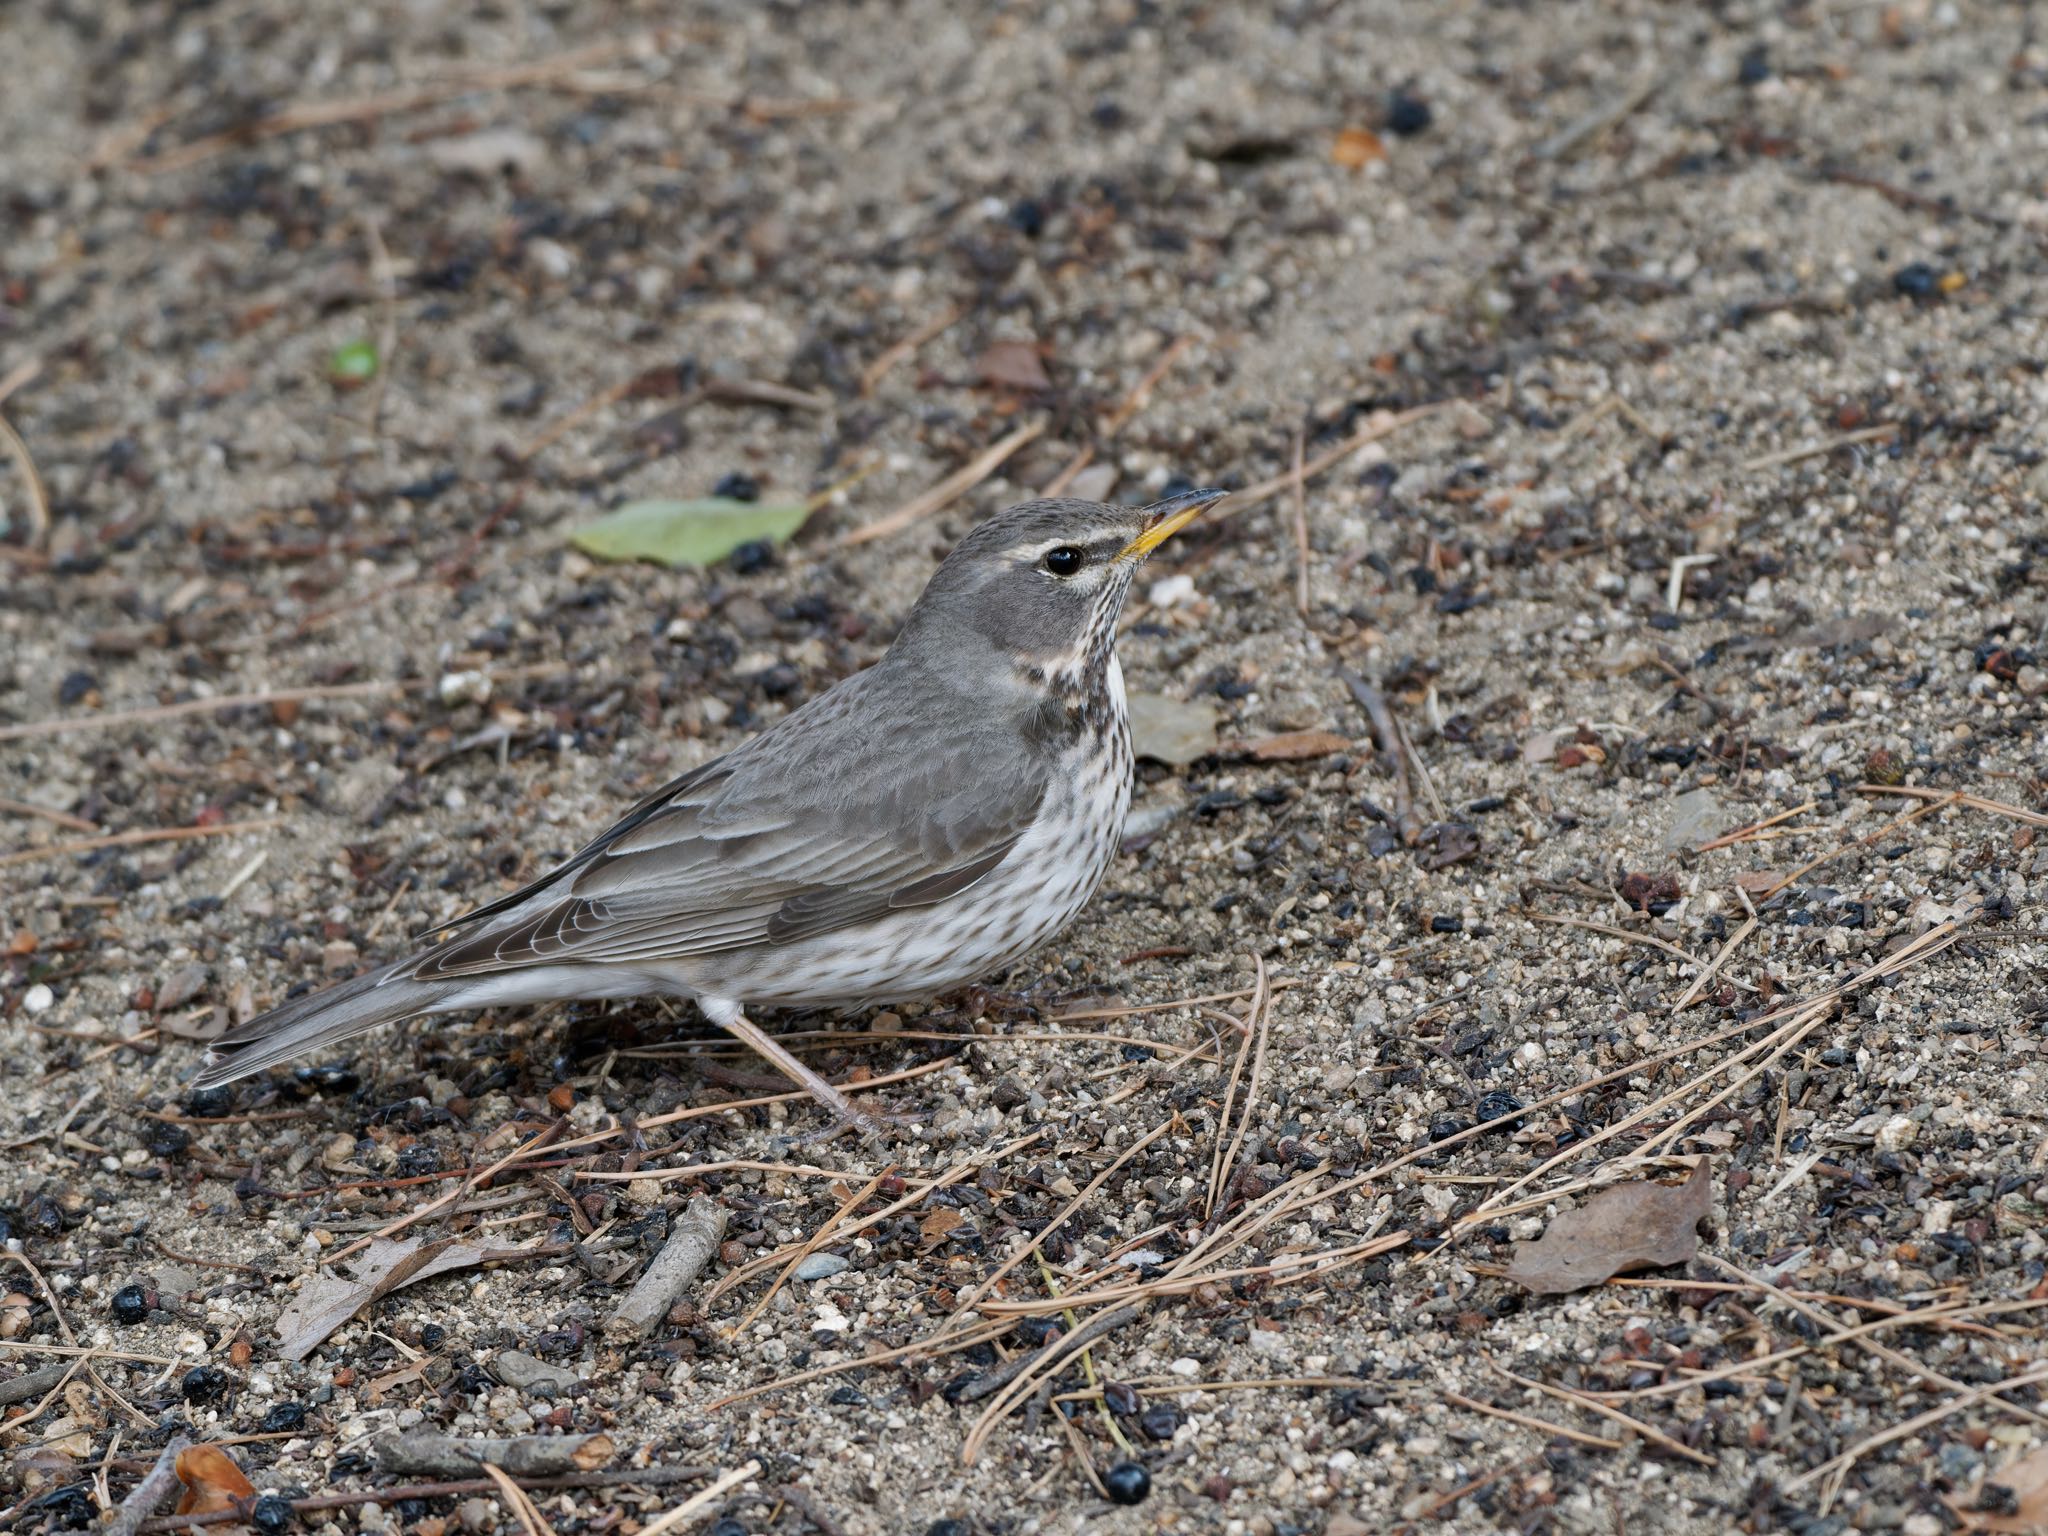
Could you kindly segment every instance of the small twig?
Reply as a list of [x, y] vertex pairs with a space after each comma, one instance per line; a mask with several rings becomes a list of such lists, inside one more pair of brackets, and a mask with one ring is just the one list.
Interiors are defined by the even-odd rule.
[[968, 1435], [962, 1451], [963, 1465], [973, 1465], [993, 1428], [1035, 1390], [1036, 1378], [1049, 1377], [1057, 1366], [1098, 1339], [1137, 1320], [1145, 1310], [1143, 1304], [1133, 1304], [1103, 1312], [1079, 1328], [1065, 1334], [1029, 1358], [1029, 1363], [1002, 1386], [993, 1403], [985, 1410]]
[[[437, 686], [434, 677], [314, 686], [212, 697], [134, 709], [0, 726], [0, 742], [139, 724], [149, 724], [192, 715], [219, 713], [239, 708], [332, 699], [380, 697], [389, 694], [427, 690]], [[513, 668], [491, 675], [494, 683], [552, 675], [565, 669], [561, 662]]]
[[0, 1383], [0, 1407], [10, 1406], [52, 1391], [61, 1385], [77, 1367], [73, 1365], [58, 1364], [28, 1372]]
[[[302, 1515], [372, 1504], [387, 1505], [415, 1499], [459, 1498], [500, 1493], [499, 1485], [487, 1478], [357, 1490], [311, 1496], [290, 1501], [293, 1510]], [[669, 1467], [629, 1468], [534, 1479], [527, 1486], [540, 1489], [595, 1489], [628, 1486], [655, 1487], [701, 1479], [713, 1473], [710, 1467], [685, 1465]], [[237, 1508], [205, 1514], [157, 1517], [141, 1526], [142, 1536], [150, 1536], [229, 1523], [247, 1524], [248, 1514]]]
[[506, 1472], [494, 1465], [487, 1463], [482, 1468], [485, 1475], [498, 1489], [500, 1499], [530, 1536], [557, 1536], [553, 1528], [531, 1498]]
[[1898, 423], [1881, 423], [1874, 426], [1847, 433], [1828, 440], [1766, 454], [1743, 461], [1738, 467], [1743, 473], [1776, 467], [1832, 453], [1841, 448], [1895, 436], [1901, 430]]
[[610, 1460], [616, 1449], [614, 1442], [604, 1434], [530, 1435], [498, 1440], [454, 1436], [417, 1428], [379, 1435], [373, 1447], [380, 1469], [395, 1474], [452, 1477], [472, 1476], [492, 1466], [521, 1479], [597, 1470]]
[[950, 307], [940, 315], [920, 326], [882, 352], [860, 375], [857, 390], [862, 397], [869, 396], [888, 373], [962, 318], [966, 310], [956, 305]]
[[900, 531], [939, 511], [989, 477], [1016, 452], [1041, 435], [1046, 428], [1042, 420], [1019, 427], [933, 487], [890, 514], [848, 532], [839, 541], [842, 547], [859, 545]]
[[729, 1218], [726, 1208], [711, 1198], [699, 1196], [691, 1200], [657, 1256], [607, 1322], [606, 1332], [612, 1336], [645, 1337], [653, 1332], [718, 1251]]
[[[1255, 954], [1255, 995], [1247, 1012], [1248, 1038], [1256, 1042], [1235, 1133], [1226, 1151], [1220, 1150], [1223, 1122], [1219, 1121], [1217, 1131], [1220, 1155], [1212, 1171], [1210, 1193], [1206, 1214], [1211, 1220], [1227, 1203], [1229, 1187], [1237, 1171], [1238, 1161], [1254, 1111], [1254, 1106], [1264, 1069], [1271, 1026], [1271, 998], [1266, 986], [1266, 970], [1263, 959]], [[1226, 1118], [1230, 1106], [1227, 1098], [1224, 1108]], [[1244, 1062], [1240, 1051], [1239, 1064]]]
[[0, 440], [5, 442], [19, 466], [26, 486], [29, 523], [26, 547], [40, 550], [47, 544], [51, 530], [51, 521], [46, 491], [26, 443], [4, 416], [0, 416]]
[[1404, 737], [1383, 694], [1353, 673], [1340, 669], [1338, 675], [1368, 716], [1375, 739], [1394, 772], [1395, 830], [1405, 846], [1414, 846], [1420, 839], [1422, 831], [1421, 819], [1415, 810], [1412, 786], [1412, 769]]
[[1297, 560], [1297, 580], [1296, 605], [1301, 618], [1307, 619], [1310, 606], [1309, 565], [1310, 550], [1304, 472], [1305, 435], [1298, 429], [1295, 439], [1293, 457], [1294, 534]]
[[0, 868], [55, 859], [112, 848], [236, 835], [272, 829], [283, 824], [283, 818], [273, 817], [242, 822], [172, 828], [141, 829], [0, 854]]
[[759, 1461], [750, 1460], [742, 1466], [723, 1475], [676, 1507], [641, 1528], [640, 1536], [659, 1536], [676, 1529], [709, 1506], [733, 1488], [758, 1475], [761, 1469]]
[[1523, 1426], [1601, 1449], [1620, 1450], [1625, 1447], [1623, 1442], [1556, 1424], [1550, 1421], [1504, 1408], [1451, 1391], [1445, 1391], [1444, 1396], [1447, 1401], [1475, 1412], [1500, 1418]]
[[776, 1495], [790, 1504], [824, 1536], [846, 1536], [844, 1529], [832, 1516], [823, 1509], [808, 1491], [794, 1484], [780, 1484], [775, 1489]]
[[454, 74], [443, 81], [360, 96], [293, 104], [267, 116], [175, 146], [158, 155], [128, 161], [125, 168], [143, 175], [184, 169], [226, 151], [305, 130], [367, 120], [381, 116], [412, 111], [473, 92], [542, 85], [638, 50], [645, 41], [659, 48], [668, 38], [663, 31], [585, 45], [551, 57], [515, 65], [496, 65]]
[[0, 796], [0, 813], [45, 819], [73, 830], [88, 833], [98, 833], [100, 829], [94, 822], [66, 812]]
[[1100, 436], [1105, 441], [1114, 438], [1147, 404], [1152, 391], [1177, 361], [1193, 344], [1195, 337], [1183, 334], [1170, 342], [1139, 381], [1100, 426]]
[[1652, 66], [1644, 70], [1622, 95], [1593, 109], [1538, 143], [1532, 151], [1532, 157], [1541, 160], [1556, 160], [1566, 158], [1582, 146], [1601, 139], [1645, 104], [1661, 85], [1661, 74]]
[[1896, 796], [1952, 803], [1998, 815], [2035, 827], [2048, 827], [2048, 815], [2022, 808], [2008, 803], [1961, 791], [1947, 791], [1917, 786], [1886, 786], [1868, 783], [1853, 785], [1854, 792], [1877, 797]]
[[1700, 853], [1712, 851], [1752, 839], [1759, 833], [1816, 808], [1819, 803], [1814, 800], [1808, 800], [1800, 805], [1698, 844], [1693, 851]]
[[40, 374], [42, 364], [40, 359], [31, 357], [0, 376], [0, 405], [33, 380]]
[[1390, 435], [1401, 427], [1443, 409], [1452, 402], [1446, 400], [1433, 402], [1396, 412], [1374, 412], [1363, 429], [1309, 461], [1298, 473], [1294, 469], [1232, 494], [1230, 501], [1208, 515], [1206, 521], [1210, 523], [1234, 517], [1303, 481], [1315, 478], [1367, 445]]
[[103, 1528], [105, 1536], [134, 1536], [160, 1503], [180, 1485], [175, 1465], [179, 1457], [192, 1443], [185, 1435], [174, 1436], [164, 1447], [152, 1467], [123, 1500], [112, 1520]]
[[1708, 1468], [1718, 1466], [1713, 1457], [1686, 1445], [1660, 1430], [1586, 1394], [1516, 1374], [1494, 1362], [1493, 1368], [1506, 1378], [1538, 1392], [1581, 1407], [1645, 1437], [1675, 1454]]
[[380, 317], [375, 373], [365, 424], [372, 439], [379, 434], [397, 341], [397, 281], [391, 257], [374, 212], [366, 209], [362, 219], [366, 241], [370, 251], [370, 269], [378, 294]]

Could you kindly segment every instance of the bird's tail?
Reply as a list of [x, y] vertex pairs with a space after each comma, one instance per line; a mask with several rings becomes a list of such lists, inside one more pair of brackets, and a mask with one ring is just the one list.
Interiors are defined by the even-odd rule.
[[419, 982], [399, 975], [406, 962], [399, 962], [321, 991], [296, 998], [245, 1023], [213, 1042], [192, 1086], [203, 1088], [224, 1084], [384, 1024], [436, 1010], [457, 988], [446, 983]]

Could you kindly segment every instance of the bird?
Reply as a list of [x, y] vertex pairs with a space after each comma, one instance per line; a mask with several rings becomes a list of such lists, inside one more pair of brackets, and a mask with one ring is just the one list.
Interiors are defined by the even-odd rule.
[[419, 936], [416, 950], [358, 977], [285, 1002], [213, 1041], [192, 1086], [213, 1088], [384, 1025], [442, 1012], [641, 996], [682, 997], [812, 1095], [840, 1128], [880, 1123], [748, 1018], [752, 1007], [860, 1007], [933, 998], [1012, 966], [1064, 929], [1093, 897], [1118, 847], [1131, 796], [1133, 752], [1115, 628], [1137, 570], [1154, 550], [1228, 493], [1205, 487], [1141, 506], [1058, 498], [1025, 501], [983, 519], [940, 562], [881, 659], [804, 703], [727, 754], [698, 765], [642, 799], [578, 852], [527, 885]]

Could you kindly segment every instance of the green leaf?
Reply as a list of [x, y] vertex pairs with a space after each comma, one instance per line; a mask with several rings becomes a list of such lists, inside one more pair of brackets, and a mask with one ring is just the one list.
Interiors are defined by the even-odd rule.
[[811, 508], [803, 503], [752, 503], [722, 497], [687, 500], [647, 500], [631, 502], [569, 534], [571, 540], [581, 551], [603, 560], [653, 560], [672, 566], [713, 564], [746, 543], [767, 539], [779, 544], [791, 537], [809, 516]]
[[330, 379], [340, 385], [358, 385], [374, 377], [379, 369], [380, 361], [377, 349], [371, 341], [359, 339], [338, 347], [330, 356], [328, 366]]

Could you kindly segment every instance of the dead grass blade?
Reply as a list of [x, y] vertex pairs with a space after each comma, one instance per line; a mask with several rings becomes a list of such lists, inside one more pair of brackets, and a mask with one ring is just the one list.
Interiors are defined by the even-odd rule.
[[0, 441], [7, 445], [22, 474], [26, 490], [29, 529], [25, 547], [40, 551], [47, 546], [51, 530], [51, 521], [47, 494], [27, 444], [4, 415], [0, 415]]
[[1402, 427], [1445, 408], [1453, 402], [1446, 400], [1428, 403], [1397, 412], [1375, 411], [1360, 431], [1310, 460], [1298, 470], [1293, 469], [1234, 493], [1229, 501], [1207, 515], [1206, 521], [1211, 523], [1234, 517], [1301, 483], [1318, 477], [1363, 447], [1391, 435]]
[[1519, 1375], [1494, 1362], [1492, 1368], [1505, 1378], [1545, 1395], [1573, 1404], [1607, 1419], [1694, 1463], [1712, 1469], [1718, 1465], [1713, 1457], [1686, 1445], [1654, 1427], [1586, 1394]]
[[981, 483], [1016, 452], [1040, 436], [1046, 428], [1043, 421], [1028, 424], [1013, 431], [926, 492], [881, 518], [850, 531], [839, 540], [840, 547], [855, 546], [896, 533], [939, 511]]
[[1894, 796], [1957, 804], [2014, 820], [2033, 827], [2048, 827], [2048, 816], [2008, 803], [1962, 791], [1946, 791], [1915, 786], [1890, 786], [1863, 783], [1853, 786], [1854, 792], [1875, 797]]
[[0, 856], [0, 868], [56, 859], [113, 848], [237, 835], [273, 829], [283, 824], [283, 818], [273, 817], [242, 822], [172, 828], [140, 829], [59, 843], [7, 853]]

